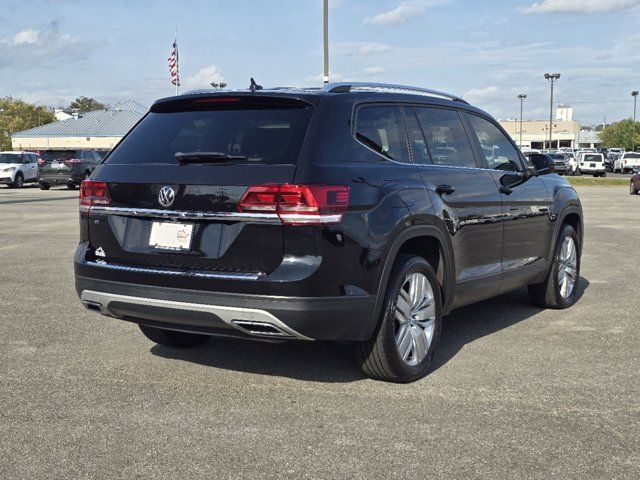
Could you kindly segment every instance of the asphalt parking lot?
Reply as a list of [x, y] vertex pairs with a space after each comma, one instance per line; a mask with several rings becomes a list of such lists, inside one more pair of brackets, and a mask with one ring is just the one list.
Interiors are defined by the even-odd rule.
[[580, 187], [585, 213], [586, 231], [580, 302], [568, 311], [544, 311], [530, 306], [524, 289], [456, 311], [447, 318], [434, 370], [426, 379], [410, 385], [395, 385], [365, 379], [356, 367], [349, 345], [317, 344], [271, 344], [214, 339], [205, 346], [185, 352], [152, 345], [133, 324], [97, 315], [82, 308], [73, 289], [72, 257], [77, 241], [77, 191], [0, 188], [0, 478], [298, 478], [616, 478], [640, 478], [640, 261], [640, 197], [631, 197], [626, 187]]

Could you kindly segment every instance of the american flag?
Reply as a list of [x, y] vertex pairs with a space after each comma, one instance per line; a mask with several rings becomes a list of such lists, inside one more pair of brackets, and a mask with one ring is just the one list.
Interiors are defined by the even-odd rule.
[[178, 52], [177, 37], [173, 41], [173, 46], [170, 57], [168, 59], [169, 69], [172, 80], [172, 84], [176, 86], [180, 86], [180, 82], [178, 64]]

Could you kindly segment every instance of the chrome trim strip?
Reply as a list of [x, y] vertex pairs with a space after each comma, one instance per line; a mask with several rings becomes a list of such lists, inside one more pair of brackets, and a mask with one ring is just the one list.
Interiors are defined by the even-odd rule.
[[[81, 292], [81, 300], [83, 304], [100, 305], [100, 313], [116, 317], [109, 309], [109, 303], [114, 302], [121, 302], [138, 305], [174, 309], [186, 311], [210, 313], [236, 329], [244, 331], [235, 324], [234, 320], [269, 324], [286, 334], [301, 340], [310, 341], [314, 339], [305, 336], [293, 330], [272, 314], [264, 310], [240, 307], [233, 307], [173, 301], [139, 297], [130, 296], [87, 290]], [[275, 338], [275, 334], [265, 334], [251, 333], [251, 335], [256, 337]]]
[[231, 272], [218, 272], [196, 271], [185, 271], [167, 270], [151, 268], [128, 266], [103, 262], [86, 261], [85, 265], [113, 270], [140, 273], [163, 274], [163, 275], [182, 276], [196, 278], [223, 279], [224, 280], [257, 280], [267, 275], [260, 272], [253, 273]]
[[118, 207], [111, 207], [91, 206], [90, 213], [106, 215], [112, 215], [179, 220], [197, 220], [220, 221], [242, 221], [254, 223], [269, 223], [280, 224], [281, 222], [277, 214], [265, 213], [218, 212], [190, 211], [167, 210], [153, 209]]

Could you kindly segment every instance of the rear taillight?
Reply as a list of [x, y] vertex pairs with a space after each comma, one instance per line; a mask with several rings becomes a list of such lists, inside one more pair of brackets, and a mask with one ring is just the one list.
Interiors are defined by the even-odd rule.
[[40, 165], [41, 166], [46, 164], [46, 160], [45, 160], [41, 158], [38, 161], [38, 165]]
[[65, 164], [78, 164], [82, 162], [82, 160], [78, 159], [69, 159], [64, 161]]
[[93, 205], [105, 206], [109, 205], [111, 200], [106, 182], [93, 181], [91, 180], [85, 180], [81, 182], [79, 202], [81, 212], [88, 212]]
[[345, 186], [321, 185], [295, 185], [283, 184], [281, 185], [264, 185], [252, 186], [246, 191], [239, 204], [239, 211], [245, 213], [265, 213], [277, 214], [283, 224], [294, 225], [308, 225], [335, 224], [340, 222], [349, 204], [349, 187]]

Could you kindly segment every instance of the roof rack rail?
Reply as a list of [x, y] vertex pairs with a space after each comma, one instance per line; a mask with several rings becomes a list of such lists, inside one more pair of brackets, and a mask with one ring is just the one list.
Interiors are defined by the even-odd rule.
[[347, 93], [355, 90], [368, 91], [384, 90], [399, 93], [421, 95], [468, 103], [460, 97], [447, 93], [435, 90], [409, 86], [390, 84], [362, 82], [337, 82], [328, 84], [323, 87], [323, 91], [331, 93]]

